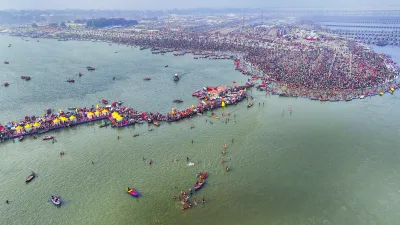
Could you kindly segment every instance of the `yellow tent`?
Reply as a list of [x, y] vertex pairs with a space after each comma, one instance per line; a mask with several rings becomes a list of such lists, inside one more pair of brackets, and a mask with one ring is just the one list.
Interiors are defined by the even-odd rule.
[[25, 125], [25, 129], [31, 129], [32, 127], [32, 125], [28, 123], [28, 124]]
[[40, 127], [40, 123], [39, 122], [35, 122], [33, 126], [36, 127]]
[[76, 120], [76, 117], [73, 115], [72, 115], [68, 118], [72, 121]]
[[60, 123], [60, 119], [57, 118], [53, 120], [53, 123], [57, 124]]
[[99, 116], [100, 112], [96, 110], [95, 113], [96, 116]]
[[224, 107], [225, 107], [225, 103], [226, 102], [222, 101], [221, 106]]
[[107, 109], [103, 109], [102, 112], [103, 114], [107, 114], [108, 112], [108, 110]]
[[122, 121], [123, 119], [123, 118], [119, 116], [115, 118], [118, 122]]
[[18, 131], [22, 130], [24, 128], [20, 126], [17, 126], [16, 129]]
[[64, 122], [69, 120], [67, 119], [69, 118], [64, 117], [60, 117], [60, 120]]

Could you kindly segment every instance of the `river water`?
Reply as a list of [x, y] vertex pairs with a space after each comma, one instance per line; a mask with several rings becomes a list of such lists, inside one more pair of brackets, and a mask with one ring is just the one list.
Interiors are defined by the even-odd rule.
[[[226, 113], [236, 114], [236, 123], [232, 120], [227, 124], [212, 118], [213, 124], [204, 121], [209, 117], [199, 117], [171, 124], [163, 123], [151, 133], [147, 125], [139, 125], [121, 129], [99, 128], [97, 123], [75, 127], [52, 134], [58, 138], [56, 144], [28, 138], [22, 142], [9, 141], [0, 145], [0, 224], [191, 224], [261, 224], [331, 225], [342, 224], [398, 224], [400, 204], [400, 156], [396, 141], [400, 136], [399, 93], [349, 102], [324, 103], [303, 99], [281, 98], [253, 90], [248, 93], [256, 98], [256, 104], [248, 110], [245, 103], [214, 111], [219, 115]], [[0, 36], [1, 60], [11, 61], [9, 65], [0, 64], [0, 82], [10, 82], [10, 87], [0, 87], [0, 121], [4, 123], [28, 115], [42, 115], [45, 108], [64, 109], [70, 106], [91, 106], [104, 98], [110, 101], [120, 101], [139, 110], [167, 112], [174, 106], [181, 108], [198, 102], [190, 93], [206, 85], [240, 83], [248, 78], [233, 70], [233, 61], [193, 60], [191, 56], [176, 57], [156, 55], [130, 47], [88, 42], [58, 42], [54, 40], [25, 41], [20, 38]], [[195, 194], [200, 204], [187, 211], [181, 211], [179, 202], [171, 198], [192, 186], [199, 171], [208, 171], [210, 175], [205, 186]], [[62, 196], [63, 204], [59, 209], [47, 201], [50, 195]], [[137, 200], [124, 192], [127, 186], [137, 189], [142, 194]], [[33, 169], [39, 176], [29, 184], [23, 182]], [[177, 84], [172, 81], [172, 75], [177, 72], [185, 74]], [[377, 49], [389, 53], [400, 52], [390, 47]], [[180, 106], [171, 102], [178, 97], [186, 101]], [[31, 76], [29, 83], [19, 79], [21, 75]], [[221, 151], [225, 143], [229, 145], [227, 152], [223, 157]], [[96, 71], [90, 72], [84, 70], [89, 65], [96, 67]], [[73, 85], [64, 81], [73, 77], [77, 80]], [[293, 115], [288, 114], [288, 104], [293, 108]], [[151, 81], [142, 81], [145, 76], [153, 77]], [[187, 156], [194, 165], [188, 167]], [[79, 72], [85, 73], [81, 78], [75, 75]], [[200, 203], [203, 196], [207, 199], [205, 204]], [[133, 138], [132, 133], [140, 133], [139, 137]], [[225, 164], [232, 169], [225, 173]], [[60, 157], [59, 151], [64, 151], [66, 156]], [[148, 159], [153, 159], [153, 164], [148, 166]], [[399, 55], [394, 55], [395, 60], [400, 61]], [[228, 162], [221, 165], [222, 157]], [[7, 198], [11, 204], [4, 204]]]

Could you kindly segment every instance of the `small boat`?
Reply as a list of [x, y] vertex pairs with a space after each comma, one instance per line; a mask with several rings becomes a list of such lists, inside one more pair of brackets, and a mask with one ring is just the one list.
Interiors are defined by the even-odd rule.
[[366, 97], [363, 95], [362, 95], [358, 98], [363, 99]]
[[76, 107], [68, 107], [68, 110], [76, 110]]
[[110, 123], [105, 123], [101, 125], [98, 127], [100, 128], [106, 127], [112, 124]]
[[88, 66], [86, 67], [88, 71], [92, 71], [96, 69], [95, 68], [90, 66]]
[[21, 79], [23, 79], [27, 81], [31, 80], [31, 77], [27, 76], [21, 76]]
[[132, 196], [137, 197], [139, 196], [139, 193], [135, 190], [128, 187], [127, 186], [126, 191], [127, 193]]
[[58, 206], [61, 205], [61, 200], [55, 196], [51, 196], [50, 199], [53, 204]]
[[9, 64], [9, 62], [8, 61], [4, 61], [4, 64]]
[[117, 105], [122, 105], [122, 101], [119, 101], [115, 103], [119, 104]]
[[139, 135], [140, 134], [136, 133], [132, 136], [134, 137], [138, 137]]
[[108, 100], [102, 99], [102, 103], [104, 104], [108, 104]]
[[159, 126], [159, 122], [158, 121], [154, 121], [153, 124], [158, 127]]
[[54, 139], [54, 136], [46, 136], [41, 140], [47, 140]]
[[150, 81], [152, 79], [149, 77], [145, 77], [144, 80], [146, 81]]
[[25, 136], [21, 136], [17, 139], [20, 141], [23, 141], [24, 137]]
[[179, 81], [180, 78], [179, 78], [178, 74], [175, 74], [173, 78], [174, 81]]
[[219, 117], [214, 115], [212, 116], [211, 117], [211, 118], [218, 119], [219, 119]]
[[32, 181], [36, 176], [37, 175], [33, 172], [26, 178], [25, 182], [28, 183]]
[[385, 95], [383, 94], [385, 93], [381, 91], [379, 94], [381, 96]]
[[172, 101], [175, 103], [182, 103], [183, 101], [184, 100], [177, 99]]
[[252, 102], [247, 105], [248, 108], [252, 107], [254, 103]]
[[168, 65], [165, 65], [165, 67], [168, 67]]
[[205, 182], [204, 180], [204, 182], [196, 183], [194, 185], [194, 191], [196, 191], [200, 189], [204, 186]]
[[72, 83], [76, 82], [73, 80], [75, 79], [68, 79], [67, 82]]
[[78, 74], [79, 78], [80, 77], [83, 75], [80, 71]]
[[6, 87], [10, 86], [9, 85], [8, 81], [7, 83], [6, 81], [3, 85]]

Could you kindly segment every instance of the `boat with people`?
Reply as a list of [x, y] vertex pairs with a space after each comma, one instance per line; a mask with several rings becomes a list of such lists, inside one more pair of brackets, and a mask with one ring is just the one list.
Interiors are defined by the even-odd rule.
[[253, 106], [254, 102], [250, 102], [252, 103], [247, 104], [248, 109], [249, 108]]
[[135, 190], [128, 187], [126, 188], [126, 192], [130, 195], [134, 197], [138, 197], [139, 195], [139, 193]]
[[134, 137], [138, 137], [139, 135], [140, 134], [136, 133], [132, 136]]
[[79, 78], [80, 77], [84, 74], [80, 72], [78, 74]]
[[8, 81], [7, 83], [6, 81], [3, 85], [5, 86], [3, 87], [8, 87], [9, 85]]
[[36, 175], [32, 170], [32, 173], [26, 178], [25, 182], [28, 183], [32, 181], [36, 176]]
[[28, 81], [32, 79], [31, 78], [30, 76], [21, 76], [21, 79]]
[[73, 80], [75, 79], [68, 79], [67, 82], [72, 83], [76, 82]]
[[158, 127], [159, 126], [159, 122], [158, 121], [154, 121], [153, 124]]
[[178, 99], [173, 100], [174, 103], [183, 103], [185, 101]]
[[54, 139], [54, 136], [46, 136], [41, 140], [49, 140]]
[[101, 125], [98, 127], [100, 128], [106, 127], [112, 124], [110, 123], [105, 123]]
[[4, 64], [9, 64], [9, 62], [8, 61], [4, 61]]
[[52, 197], [51, 195], [50, 200], [53, 204], [57, 206], [61, 205], [61, 201], [59, 197], [53, 196]]
[[88, 66], [86, 67], [88, 71], [94, 71], [95, 69], [95, 68], [91, 66]]
[[173, 78], [174, 81], [179, 81], [180, 78], [179, 78], [178, 74], [175, 74]]
[[108, 100], [104, 99], [103, 99], [100, 101], [104, 104], [108, 104]]
[[21, 143], [22, 140], [23, 142], [24, 136], [21, 135], [18, 139]]
[[145, 77], [144, 80], [146, 81], [150, 81], [152, 79], [149, 77]]
[[194, 191], [200, 190], [204, 185], [205, 184], [205, 180], [204, 182], [198, 182], [194, 184]]

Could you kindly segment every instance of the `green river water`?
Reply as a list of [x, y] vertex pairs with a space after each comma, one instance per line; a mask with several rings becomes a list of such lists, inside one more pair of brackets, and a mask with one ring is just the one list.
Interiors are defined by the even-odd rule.
[[[51, 133], [58, 138], [55, 144], [30, 137], [22, 142], [10, 141], [0, 144], [0, 224], [74, 224], [131, 224], [144, 225], [161, 224], [270, 225], [277, 224], [312, 225], [354, 225], [399, 224], [400, 194], [400, 156], [397, 140], [400, 134], [399, 97], [398, 93], [349, 102], [325, 103], [303, 99], [268, 97], [254, 89], [248, 93], [256, 98], [256, 104], [248, 109], [245, 102], [215, 111], [218, 115], [230, 112], [236, 115], [236, 122], [226, 124], [214, 119], [212, 124], [204, 122], [207, 117], [201, 116], [171, 124], [163, 123], [151, 133], [147, 124], [118, 129], [98, 127], [99, 123], [83, 125]], [[55, 40], [26, 41], [16, 37], [0, 36], [0, 60], [8, 60], [10, 65], [0, 64], [0, 83], [9, 82], [9, 87], [0, 86], [0, 121], [4, 123], [22, 118], [26, 115], [43, 115], [45, 108], [64, 109], [70, 106], [89, 106], [97, 104], [99, 100], [120, 101], [138, 110], [169, 112], [173, 106], [181, 108], [198, 102], [190, 93], [207, 85], [240, 83], [248, 78], [233, 70], [233, 61], [193, 60], [191, 56], [178, 57], [156, 55], [130, 47], [88, 42], [59, 42]], [[200, 203], [189, 210], [181, 211], [179, 202], [171, 198], [192, 186], [199, 171], [208, 171], [210, 175], [205, 186], [194, 195]], [[46, 200], [52, 195], [62, 196], [63, 204], [59, 209]], [[124, 192], [127, 185], [136, 189], [142, 194], [137, 200]], [[23, 182], [32, 169], [39, 176], [29, 184]], [[173, 82], [172, 75], [177, 72], [185, 74], [178, 83]], [[171, 102], [178, 97], [186, 101], [180, 106]], [[32, 80], [27, 82], [20, 79], [21, 75], [31, 76]], [[96, 67], [96, 71], [88, 72], [84, 68], [89, 65]], [[224, 157], [221, 152], [225, 143], [229, 146]], [[75, 84], [64, 82], [70, 78], [75, 78]], [[288, 114], [288, 104], [293, 108], [293, 115]], [[145, 76], [153, 77], [151, 81], [142, 81]], [[195, 166], [188, 166], [187, 156]], [[153, 159], [153, 165], [148, 165], [147, 159]], [[79, 72], [85, 73], [81, 78], [75, 75]], [[204, 205], [200, 200], [203, 196], [207, 199]], [[133, 138], [132, 133], [140, 133], [139, 137]], [[225, 164], [232, 169], [225, 173]], [[64, 151], [66, 156], [60, 157], [59, 151]], [[222, 157], [228, 162], [221, 165]]]

